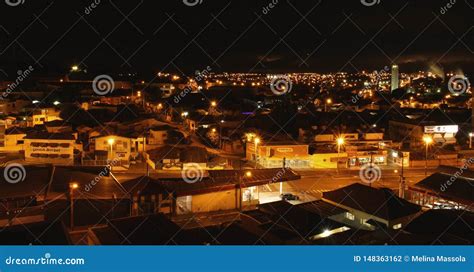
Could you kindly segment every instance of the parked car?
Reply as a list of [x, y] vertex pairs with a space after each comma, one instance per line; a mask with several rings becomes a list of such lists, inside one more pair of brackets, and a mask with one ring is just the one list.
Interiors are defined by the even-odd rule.
[[285, 201], [294, 200], [299, 200], [299, 197], [290, 193], [284, 193], [286, 194], [281, 194], [280, 196], [282, 200], [287, 200]]

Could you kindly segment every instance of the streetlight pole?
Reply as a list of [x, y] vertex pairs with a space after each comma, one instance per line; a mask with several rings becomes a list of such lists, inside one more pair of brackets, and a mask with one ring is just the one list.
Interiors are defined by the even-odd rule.
[[428, 164], [427, 162], [428, 158], [428, 149], [430, 144], [432, 143], [433, 139], [429, 136], [425, 136], [424, 135], [423, 140], [425, 144], [425, 176], [427, 176], [427, 172]]
[[74, 228], [74, 190], [78, 188], [78, 184], [76, 183], [70, 183], [69, 186], [70, 205], [70, 229], [73, 230]]
[[338, 175], [339, 173], [339, 168], [340, 152], [341, 147], [344, 143], [344, 139], [342, 137], [338, 137], [340, 138], [337, 138], [337, 154], [338, 152], [337, 159], [337, 163], [336, 168]]
[[146, 175], [149, 176], [149, 168], [148, 161], [146, 155], [146, 146], [148, 139], [150, 128], [148, 127], [145, 131], [143, 139], [143, 156], [146, 166]]
[[115, 141], [113, 138], [109, 138], [111, 139], [108, 139], [108, 143], [110, 146], [110, 160], [113, 160], [113, 145]]
[[398, 151], [395, 153], [394, 151], [392, 154], [393, 157], [398, 157], [400, 153], [401, 163], [401, 168], [399, 186], [400, 186], [399, 191], [399, 196], [400, 198], [404, 198], [405, 196], [405, 187], [404, 168], [404, 156], [403, 151]]
[[472, 149], [472, 138], [474, 135], [472, 132], [470, 133], [469, 134], [469, 149]]
[[255, 169], [257, 169], [258, 159], [258, 145], [260, 141], [260, 140], [258, 137], [254, 139], [255, 153]]

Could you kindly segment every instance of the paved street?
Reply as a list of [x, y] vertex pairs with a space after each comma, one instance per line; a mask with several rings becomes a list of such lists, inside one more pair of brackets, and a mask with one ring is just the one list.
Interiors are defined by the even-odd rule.
[[[338, 174], [335, 170], [326, 169], [328, 170], [302, 170], [296, 171], [301, 175], [301, 179], [296, 181], [292, 181], [285, 184], [283, 188], [284, 193], [292, 193], [298, 195], [300, 198], [309, 200], [321, 197], [323, 192], [340, 188], [356, 182], [365, 183], [359, 176], [359, 170], [340, 170]], [[396, 190], [399, 186], [400, 176], [400, 172], [396, 173], [393, 168], [382, 169], [381, 175], [379, 180], [372, 183], [372, 186], [377, 187], [385, 187]], [[404, 174], [407, 185], [410, 185], [416, 183], [425, 177], [425, 169], [405, 169]], [[428, 175], [434, 172], [434, 169], [428, 169]]]

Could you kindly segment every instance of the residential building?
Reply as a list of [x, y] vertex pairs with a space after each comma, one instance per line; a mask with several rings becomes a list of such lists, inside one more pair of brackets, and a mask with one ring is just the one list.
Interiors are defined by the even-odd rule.
[[323, 200], [337, 207], [347, 210], [345, 214], [332, 219], [357, 228], [369, 230], [374, 230], [380, 227], [391, 229], [399, 229], [403, 227], [422, 210], [420, 206], [409, 202], [396, 196], [393, 191], [387, 188], [376, 188], [358, 183], [354, 183], [345, 187], [335, 190], [323, 193]]
[[76, 139], [72, 134], [64, 133], [55, 133], [36, 132], [27, 134], [24, 138], [24, 144], [25, 160], [27, 161], [41, 163], [51, 163], [65, 165], [69, 165], [74, 164], [74, 159], [75, 149], [79, 154], [82, 150], [82, 145], [76, 143]]
[[49, 107], [47, 108], [41, 108], [34, 111], [33, 111], [32, 115], [28, 117], [27, 122], [28, 126], [32, 127], [36, 125], [41, 125], [45, 123], [46, 122], [48, 122], [56, 120], [62, 120], [60, 117], [60, 110], [55, 107]]

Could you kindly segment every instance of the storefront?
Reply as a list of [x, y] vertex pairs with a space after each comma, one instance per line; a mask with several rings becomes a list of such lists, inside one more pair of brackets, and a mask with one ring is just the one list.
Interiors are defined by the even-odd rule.
[[387, 165], [387, 151], [383, 150], [380, 150], [376, 151], [349, 151], [348, 154], [348, 166], [351, 167], [357, 167], [365, 164], [372, 163], [378, 165]]

